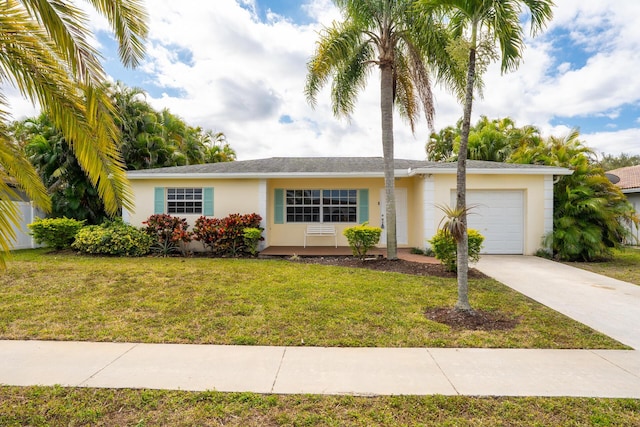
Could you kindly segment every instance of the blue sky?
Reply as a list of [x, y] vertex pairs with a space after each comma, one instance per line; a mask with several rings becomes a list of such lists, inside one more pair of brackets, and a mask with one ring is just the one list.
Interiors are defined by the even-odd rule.
[[[241, 159], [276, 156], [381, 156], [378, 74], [372, 71], [366, 90], [360, 95], [356, 110], [349, 120], [333, 118], [327, 92], [321, 92], [315, 110], [307, 104], [303, 94], [307, 60], [313, 52], [317, 31], [340, 16], [330, 0], [218, 0], [214, 2], [154, 0], [148, 2], [151, 28], [145, 63], [137, 70], [125, 70], [119, 65], [111, 36], [97, 23], [98, 41], [105, 56], [105, 67], [112, 78], [146, 90], [149, 101], [157, 108], [168, 108], [193, 125], [224, 132]], [[629, 17], [640, 16], [640, 3], [636, 0], [618, 0], [614, 2], [585, 2], [581, 0], [558, 0], [554, 18], [547, 30], [534, 39], [528, 40], [522, 64], [516, 72], [501, 75], [497, 64], [490, 67], [485, 77], [485, 94], [474, 104], [474, 120], [483, 115], [493, 118], [510, 116], [520, 125], [536, 124], [547, 135], [564, 135], [573, 127], [580, 127], [582, 139], [597, 152], [640, 154], [640, 27]], [[421, 159], [425, 157], [424, 145], [428, 137], [427, 123], [421, 123], [414, 136], [404, 121], [397, 119], [395, 123], [396, 157]], [[444, 89], [436, 87], [436, 129], [454, 124], [462, 114], [462, 106]]]

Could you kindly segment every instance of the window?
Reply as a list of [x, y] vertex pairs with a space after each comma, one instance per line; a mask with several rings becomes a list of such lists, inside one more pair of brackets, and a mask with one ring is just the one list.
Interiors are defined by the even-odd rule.
[[203, 188], [167, 188], [167, 213], [172, 214], [203, 214]]
[[357, 222], [357, 190], [286, 190], [286, 216], [287, 222]]

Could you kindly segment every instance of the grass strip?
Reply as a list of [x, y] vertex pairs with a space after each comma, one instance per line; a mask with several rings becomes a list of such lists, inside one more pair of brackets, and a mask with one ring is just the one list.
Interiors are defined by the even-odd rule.
[[299, 395], [261, 395], [249, 393], [190, 392], [178, 391], [45, 387], [0, 387], [0, 426], [92, 425], [145, 426], [167, 425], [176, 426], [407, 426], [565, 426], [625, 426], [640, 425], [640, 400], [622, 399], [511, 397], [412, 396], [371, 397]]

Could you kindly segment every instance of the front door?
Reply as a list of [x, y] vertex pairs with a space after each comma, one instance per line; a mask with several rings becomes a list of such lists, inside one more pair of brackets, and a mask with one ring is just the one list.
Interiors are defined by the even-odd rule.
[[[396, 229], [397, 245], [408, 245], [408, 220], [407, 213], [408, 209], [407, 190], [406, 188], [395, 188], [396, 208]], [[386, 199], [385, 188], [381, 189], [380, 203], [381, 223], [383, 227], [383, 232], [379, 243], [386, 246], [386, 214]]]

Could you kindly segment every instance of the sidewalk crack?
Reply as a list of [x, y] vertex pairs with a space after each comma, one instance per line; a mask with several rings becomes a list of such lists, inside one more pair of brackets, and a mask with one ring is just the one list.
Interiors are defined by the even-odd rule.
[[105, 365], [103, 366], [95, 372], [85, 379], [78, 384], [78, 386], [82, 386], [84, 385], [90, 380], [99, 374], [107, 368], [112, 365], [139, 345], [139, 343], [136, 343]]
[[432, 353], [427, 349], [427, 353], [428, 353], [432, 360], [451, 386], [457, 395], [461, 395], [461, 394], [448, 376], [444, 371]]
[[271, 387], [270, 393], [274, 393], [275, 386], [279, 376], [279, 373], [283, 364], [287, 349], [287, 347], [284, 347], [281, 359], [276, 372], [274, 380]]

